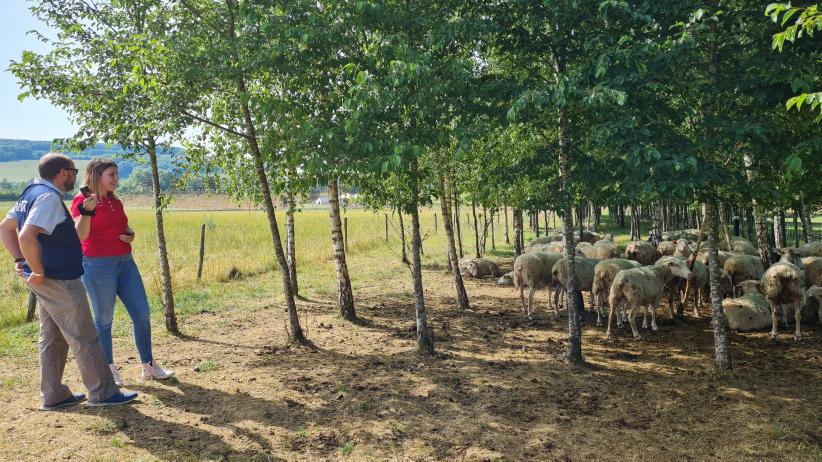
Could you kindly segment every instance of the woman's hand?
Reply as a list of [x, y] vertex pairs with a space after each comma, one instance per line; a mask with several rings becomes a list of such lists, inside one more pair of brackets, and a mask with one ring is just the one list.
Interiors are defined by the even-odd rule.
[[119, 239], [124, 242], [129, 243], [131, 243], [134, 239], [135, 232], [131, 228], [127, 228], [124, 232], [119, 235]]
[[87, 197], [84, 200], [82, 204], [83, 208], [84, 209], [88, 211], [94, 211], [98, 203], [97, 200], [97, 196], [94, 194], [92, 194]]

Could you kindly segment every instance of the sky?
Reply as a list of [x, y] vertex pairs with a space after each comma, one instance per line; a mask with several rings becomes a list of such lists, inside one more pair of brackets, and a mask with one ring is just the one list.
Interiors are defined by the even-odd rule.
[[28, 98], [21, 104], [16, 97], [24, 91], [19, 88], [16, 78], [7, 70], [10, 60], [19, 60], [23, 50], [43, 52], [48, 51], [41, 42], [31, 35], [26, 35], [27, 31], [34, 29], [46, 33], [46, 27], [34, 17], [29, 10], [29, 2], [25, 0], [0, 0], [3, 8], [0, 14], [0, 138], [39, 140], [49, 140], [68, 137], [74, 135], [75, 129], [66, 113], [45, 101]]

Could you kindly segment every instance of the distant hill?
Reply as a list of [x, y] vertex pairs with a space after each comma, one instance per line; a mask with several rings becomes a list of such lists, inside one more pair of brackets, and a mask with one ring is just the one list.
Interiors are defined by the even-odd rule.
[[[35, 160], [51, 150], [52, 141], [39, 141], [8, 139], [0, 139], [0, 162], [16, 161], [21, 160]], [[89, 159], [95, 157], [102, 157], [109, 158], [121, 156], [127, 152], [120, 146], [116, 144], [111, 146], [100, 143], [98, 143], [93, 147], [80, 152], [63, 151], [67, 154], [76, 159]], [[171, 148], [170, 152], [162, 156], [172, 157], [181, 154], [184, 150], [176, 148]]]

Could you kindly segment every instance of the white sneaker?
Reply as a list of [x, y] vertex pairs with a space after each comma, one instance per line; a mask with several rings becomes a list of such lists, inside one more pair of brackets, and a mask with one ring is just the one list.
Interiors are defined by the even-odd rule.
[[166, 370], [156, 365], [156, 361], [153, 361], [149, 363], [142, 363], [142, 379], [151, 379], [162, 380], [167, 379], [174, 376], [174, 371]]
[[113, 364], [109, 364], [109, 367], [112, 373], [113, 378], [115, 383], [118, 387], [122, 387], [124, 386], [124, 382], [115, 365]]

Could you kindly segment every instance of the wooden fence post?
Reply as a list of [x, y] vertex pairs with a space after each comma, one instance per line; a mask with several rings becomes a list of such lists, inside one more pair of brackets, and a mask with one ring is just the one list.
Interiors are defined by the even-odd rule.
[[197, 281], [199, 282], [201, 278], [202, 274], [203, 265], [204, 257], [204, 244], [206, 224], [204, 222], [201, 226], [200, 244], [199, 251], [199, 257], [197, 275]]

